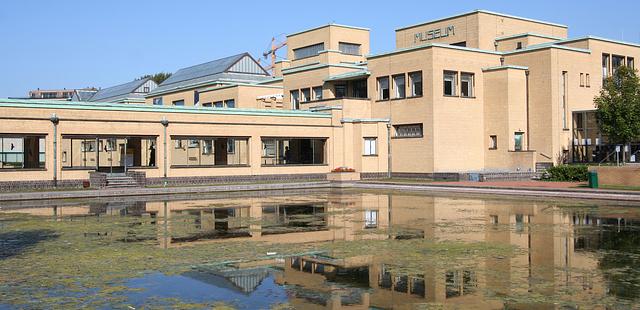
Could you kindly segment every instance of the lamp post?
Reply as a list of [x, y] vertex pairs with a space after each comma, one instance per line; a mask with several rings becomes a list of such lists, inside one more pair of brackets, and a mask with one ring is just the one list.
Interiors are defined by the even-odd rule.
[[50, 116], [50, 120], [53, 125], [53, 179], [54, 187], [57, 187], [57, 124], [58, 126], [60, 120], [58, 116], [54, 113]]

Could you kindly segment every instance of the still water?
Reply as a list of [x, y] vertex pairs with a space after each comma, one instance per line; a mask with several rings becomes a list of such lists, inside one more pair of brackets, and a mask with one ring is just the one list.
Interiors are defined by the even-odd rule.
[[326, 190], [192, 196], [151, 197], [55, 202], [30, 202], [0, 205], [0, 309], [25, 308], [136, 308], [307, 309], [411, 309], [417, 308], [474, 309], [637, 309], [640, 295], [640, 207], [609, 202], [524, 200], [488, 197], [436, 196], [415, 193]]

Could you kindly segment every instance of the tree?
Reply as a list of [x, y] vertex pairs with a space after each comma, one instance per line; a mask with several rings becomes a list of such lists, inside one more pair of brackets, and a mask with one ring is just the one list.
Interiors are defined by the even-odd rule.
[[625, 145], [640, 138], [640, 80], [635, 70], [624, 66], [617, 68], [613, 76], [605, 79], [603, 87], [599, 95], [594, 100], [597, 109], [596, 114], [598, 125], [602, 134], [607, 138], [609, 143], [614, 144], [621, 144]]
[[140, 79], [149, 78], [158, 84], [160, 84], [167, 79], [172, 75], [172, 73], [166, 72], [160, 72], [152, 75], [145, 75], [140, 77]]

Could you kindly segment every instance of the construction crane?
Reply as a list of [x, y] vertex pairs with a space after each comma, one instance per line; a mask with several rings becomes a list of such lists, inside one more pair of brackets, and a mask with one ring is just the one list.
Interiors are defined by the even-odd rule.
[[271, 48], [263, 53], [263, 56], [265, 60], [269, 59], [270, 57], [270, 65], [265, 68], [268, 71], [272, 71], [275, 66], [276, 58], [276, 52], [287, 45], [287, 41], [277, 42], [275, 37], [273, 37], [271, 41]]

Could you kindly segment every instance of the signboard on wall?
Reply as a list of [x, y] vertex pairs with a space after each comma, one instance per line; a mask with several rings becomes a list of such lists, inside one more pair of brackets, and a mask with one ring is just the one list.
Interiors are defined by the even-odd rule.
[[451, 25], [440, 29], [434, 29], [422, 32], [416, 33], [414, 36], [414, 42], [428, 41], [436, 39], [443, 38], [447, 37], [451, 35], [455, 35], [455, 26]]

